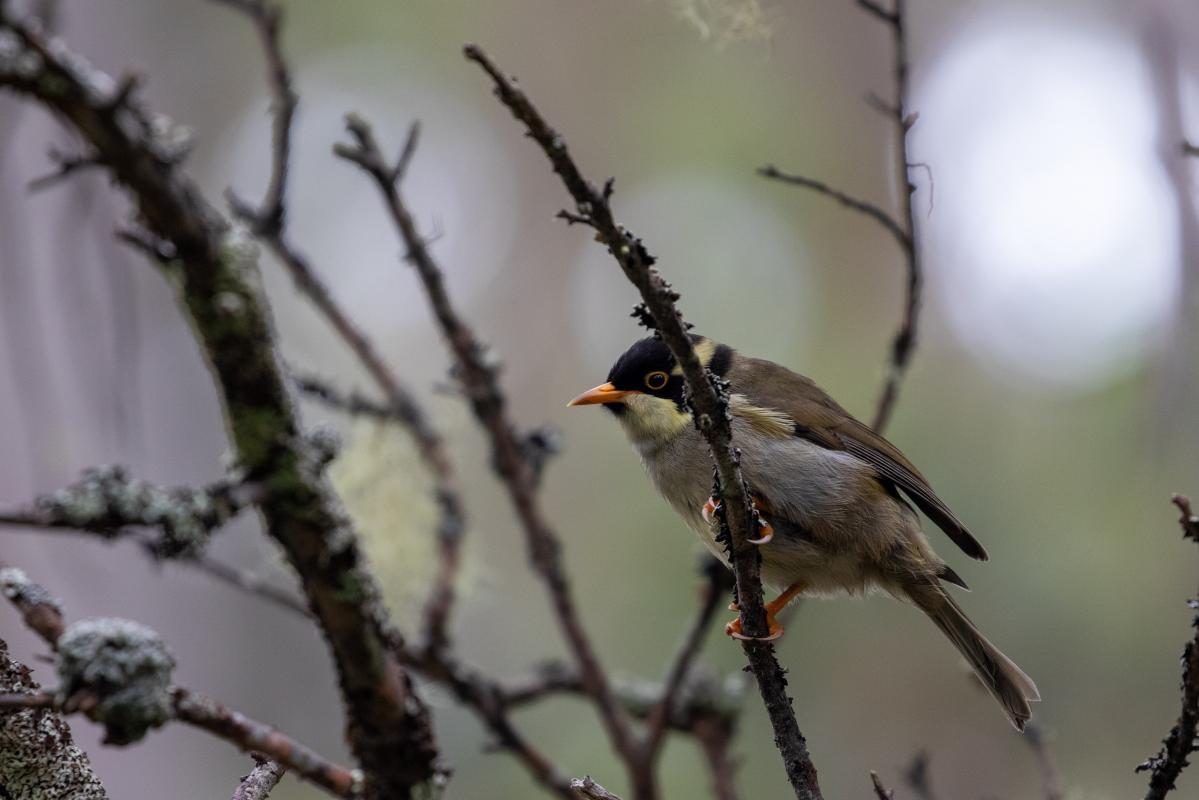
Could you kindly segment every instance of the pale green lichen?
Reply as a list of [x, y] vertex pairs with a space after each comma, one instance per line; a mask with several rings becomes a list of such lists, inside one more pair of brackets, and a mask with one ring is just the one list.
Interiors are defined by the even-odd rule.
[[61, 699], [65, 701], [80, 695], [91, 695], [98, 701], [88, 715], [106, 728], [106, 743], [122, 745], [139, 741], [149, 730], [166, 722], [173, 715], [170, 688], [174, 659], [157, 633], [143, 625], [119, 618], [98, 618], [79, 621], [70, 626], [59, 639], [57, 669], [61, 684]]

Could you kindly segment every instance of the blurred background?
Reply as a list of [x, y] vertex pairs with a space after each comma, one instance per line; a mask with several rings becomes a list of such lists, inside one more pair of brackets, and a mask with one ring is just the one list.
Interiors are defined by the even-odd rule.
[[[364, 112], [391, 149], [416, 118], [425, 132], [405, 185], [459, 305], [505, 364], [503, 382], [519, 424], [559, 427], [564, 450], [547, 471], [543, 500], [559, 529], [585, 618], [611, 671], [658, 678], [694, 610], [698, 544], [650, 487], [618, 427], [602, 412], [563, 407], [572, 395], [602, 381], [612, 360], [641, 332], [628, 316], [636, 293], [589, 234], [552, 218], [568, 197], [460, 47], [477, 40], [529, 90], [592, 177], [616, 175], [616, 215], [645, 239], [699, 331], [812, 376], [857, 415], [870, 418], [902, 303], [903, 269], [892, 239], [876, 224], [802, 190], [764, 181], [753, 170], [768, 161], [894, 209], [892, 129], [863, 99], [893, 92], [888, 31], [849, 0], [704, 0], [316, 2], [286, 2], [285, 44], [301, 95], [289, 217], [297, 241], [449, 436], [467, 492], [471, 525], [455, 637], [464, 655], [502, 677], [564, 652], [505, 499], [488, 471], [486, 448], [461, 401], [442, 391], [449, 359], [374, 191], [358, 171], [331, 156], [346, 111]], [[1199, 6], [1189, 2], [911, 0], [908, 12], [912, 87], [915, 202], [927, 280], [919, 346], [888, 432], [988, 546], [991, 562], [971, 563], [936, 533], [933, 541], [975, 590], [962, 601], [982, 629], [1037, 680], [1045, 700], [1036, 708], [1073, 798], [1123, 798], [1144, 791], [1134, 766], [1155, 750], [1178, 713], [1178, 665], [1199, 570], [1194, 546], [1180, 541], [1171, 492], [1199, 494], [1199, 251], [1192, 166], [1179, 155], [1183, 136], [1199, 139]], [[0, 503], [16, 504], [73, 481], [86, 465], [115, 462], [162, 484], [198, 484], [220, 478], [228, 449], [210, 376], [159, 272], [112, 240], [128, 208], [101, 176], [90, 173], [32, 195], [25, 184], [53, 169], [45, 152], [77, 146], [49, 116], [6, 95], [0, 108]], [[868, 797], [870, 768], [894, 785], [916, 750], [930, 753], [934, 786], [945, 798], [1037, 797], [1037, 764], [988, 698], [970, 684], [955, 653], [914, 610], [880, 598], [804, 604], [779, 648], [827, 797]], [[174, 566], [154, 567], [135, 548], [67, 534], [2, 530], [0, 554], [63, 597], [69, 616], [128, 615], [161, 631], [179, 659], [178, 679], [343, 759], [342, 718], [324, 642], [305, 622]], [[258, 44], [244, 18], [202, 0], [61, 1], [59, 27], [71, 45], [110, 73], [141, 72], [150, 104], [196, 132], [190, 170], [216, 204], [228, 186], [256, 200], [268, 179], [268, 99]], [[402, 433], [305, 406], [309, 421], [337, 426], [346, 443], [333, 474], [359, 523], [397, 619], [411, 631], [432, 568], [427, 481]], [[224, 743], [176, 725], [127, 751], [98, 746], [95, 726], [73, 724], [114, 798], [211, 797], [229, 793], [249, 761]], [[536, 796], [514, 760], [485, 753], [481, 727], [437, 687], [424, 686], [454, 776], [449, 798]], [[263, 272], [288, 364], [352, 388], [371, 388], [344, 348], [268, 257]], [[626, 788], [591, 709], [566, 698], [520, 714], [519, 721], [571, 775], [590, 773], [618, 794]], [[751, 694], [737, 747], [744, 797], [788, 795], [763, 708]], [[247, 516], [215, 539], [212, 553], [292, 585], [278, 554]], [[661, 768], [667, 797], [706, 797], [706, 779], [691, 741], [674, 737]], [[0, 635], [46, 684], [54, 677], [13, 612], [0, 609]], [[714, 628], [704, 652], [707, 662], [734, 671], [743, 658]], [[318, 793], [288, 778], [273, 796], [310, 799]], [[1191, 771], [1177, 796], [1199, 795], [1199, 771]]]

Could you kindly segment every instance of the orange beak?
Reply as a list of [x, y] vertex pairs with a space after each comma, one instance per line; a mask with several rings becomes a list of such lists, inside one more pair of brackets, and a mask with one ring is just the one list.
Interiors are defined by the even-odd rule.
[[617, 402], [628, 395], [636, 393], [634, 391], [624, 390], [619, 390], [610, 383], [605, 383], [581, 394], [570, 401], [568, 407], [597, 404], [604, 404]]

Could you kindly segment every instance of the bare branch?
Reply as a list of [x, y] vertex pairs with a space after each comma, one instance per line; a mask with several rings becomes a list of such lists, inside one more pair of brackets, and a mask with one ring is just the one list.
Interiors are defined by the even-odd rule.
[[172, 692], [173, 709], [176, 719], [206, 731], [233, 744], [246, 753], [260, 753], [287, 769], [338, 797], [350, 798], [359, 796], [362, 781], [353, 771], [329, 761], [319, 754], [271, 727], [225, 707], [211, 699], [177, 686]]
[[183, 560], [184, 563], [217, 580], [243, 592], [267, 601], [278, 607], [299, 615], [308, 619], [313, 619], [312, 613], [298, 596], [286, 590], [278, 588], [251, 571], [215, 560], [202, 554]]
[[[655, 261], [638, 238], [616, 223], [609, 204], [611, 184], [600, 190], [583, 176], [570, 155], [564, 138], [549, 126], [524, 93], [475, 44], [465, 47], [465, 57], [479, 65], [493, 80], [497, 97], [524, 126], [543, 151], [575, 201], [577, 214], [593, 229], [642, 296], [647, 311], [684, 374], [693, 417], [712, 450], [720, 496], [729, 527], [728, 540], [739, 592], [742, 630], [750, 637], [764, 637], [767, 633], [760, 575], [760, 554], [750, 541], [756, 522], [732, 443], [726, 398], [698, 359], [675, 303], [679, 296], [653, 267]], [[821, 797], [815, 770], [786, 692], [786, 680], [769, 641], [746, 641], [742, 644], [757, 680], [789, 778], [797, 798], [808, 800]]]
[[562, 562], [560, 539], [543, 514], [536, 493], [536, 478], [505, 408], [505, 401], [498, 385], [498, 369], [489, 359], [485, 349], [451, 304], [440, 267], [435, 263], [394, 180], [396, 169], [387, 163], [368, 124], [356, 115], [347, 116], [347, 128], [355, 143], [336, 145], [335, 153], [362, 168], [375, 181], [407, 250], [407, 259], [414, 267], [423, 284], [436, 319], [457, 363], [457, 374], [474, 413], [490, 438], [493, 462], [503, 482], [525, 533], [533, 565], [548, 587], [556, 619], [571, 648], [588, 692], [595, 704], [615, 751], [629, 759], [635, 751], [628, 725], [612, 695], [609, 682], [591, 642], [582, 625]]
[[243, 778], [240, 784], [233, 794], [230, 800], [265, 800], [278, 783], [285, 772], [285, 768], [278, 763], [256, 755], [256, 764], [253, 770]]
[[697, 658], [704, 639], [722, 599], [731, 587], [727, 585], [728, 572], [720, 562], [711, 557], [705, 557], [702, 570], [705, 578], [701, 591], [697, 614], [668, 670], [660, 700], [652, 707], [647, 718], [645, 738], [643, 745], [644, 757], [652, 763], [662, 742], [670, 720], [673, 716], [676, 704], [693, 662]]
[[803, 176], [784, 173], [772, 165], [767, 165], [759, 169], [759, 174], [767, 178], [807, 188], [832, 199], [844, 206], [875, 220], [895, 238], [905, 252], [912, 247], [912, 243], [906, 231], [896, 220], [878, 206], [851, 196], [823, 182]]
[[[1199, 733], [1199, 612], [1191, 619], [1195, 637], [1187, 643], [1182, 654], [1181, 709], [1177, 722], [1163, 742], [1162, 750], [1135, 768], [1137, 772], [1150, 771], [1150, 780], [1145, 800], [1162, 800], [1174, 789], [1177, 779], [1189, 763], [1188, 758], [1195, 750], [1196, 737]], [[1184, 538], [1199, 542], [1199, 518], [1194, 514], [1188, 497], [1175, 494], [1171, 500], [1182, 513], [1180, 524]], [[1193, 611], [1199, 609], [1199, 598], [1188, 601], [1188, 605]]]
[[[566, 800], [575, 800], [569, 781], [559, 768], [522, 736], [510, 720], [508, 713], [514, 704], [507, 702], [505, 689], [477, 671], [459, 663], [448, 650], [427, 648], [416, 650], [407, 647], [400, 639], [392, 645], [402, 664], [447, 687], [459, 701], [477, 716], [495, 738], [495, 744], [512, 754], [538, 783], [551, 792]], [[575, 684], [581, 692], [581, 682], [576, 680]]]
[[239, 216], [252, 221], [257, 232], [282, 230], [285, 223], [286, 207], [285, 203], [291, 148], [291, 131], [298, 100], [282, 51], [280, 42], [281, 12], [277, 5], [263, 0], [213, 0], [237, 10], [251, 20], [259, 37], [266, 60], [273, 99], [272, 104], [272, 163], [270, 180], [263, 200], [258, 210], [253, 210], [239, 201], [233, 201]]

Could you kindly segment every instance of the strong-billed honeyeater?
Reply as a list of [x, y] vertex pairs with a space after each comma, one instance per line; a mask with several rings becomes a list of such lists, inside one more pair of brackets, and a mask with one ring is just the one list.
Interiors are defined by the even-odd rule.
[[[948, 582], [966, 589], [965, 582], [931, 549], [912, 502], [971, 558], [986, 560], [985, 549], [937, 495], [914, 465], [890, 442], [848, 413], [811, 380], [770, 361], [747, 357], [727, 346], [696, 335], [692, 341], [703, 366], [727, 381], [734, 443], [741, 451], [741, 466], [762, 524], [759, 538], [763, 581], [781, 594], [766, 605], [771, 639], [783, 633], [775, 616], [798, 595], [862, 594], [878, 588], [921, 609], [958, 649], [1019, 730], [1031, 716], [1029, 702], [1041, 699], [1033, 680], [982, 635], [942, 585]], [[614, 363], [606, 382], [572, 400], [570, 405], [604, 404], [623, 425], [655, 486], [716, 557], [729, 564], [724, 547], [716, 541], [711, 456], [684, 403], [684, 376], [665, 344], [652, 336], [638, 341]], [[742, 638], [738, 619], [726, 626], [728, 635]]]

